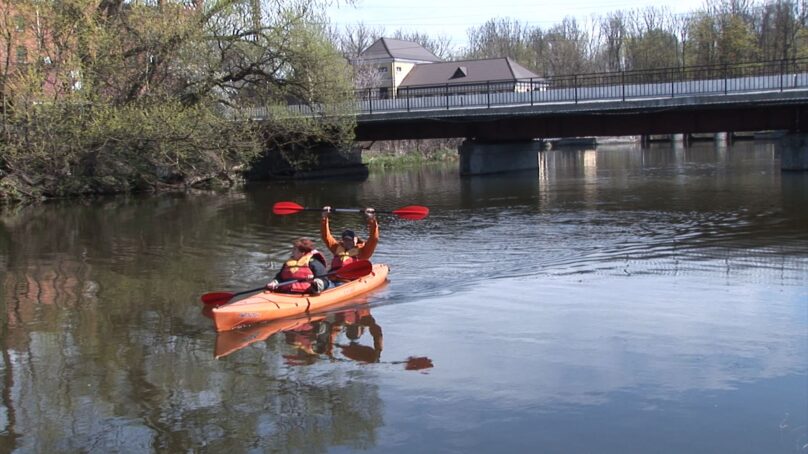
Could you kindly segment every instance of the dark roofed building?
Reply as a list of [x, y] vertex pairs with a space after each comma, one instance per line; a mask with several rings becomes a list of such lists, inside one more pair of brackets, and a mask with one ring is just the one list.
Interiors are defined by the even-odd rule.
[[364, 51], [360, 54], [360, 59], [365, 61], [376, 60], [394, 59], [400, 61], [408, 61], [416, 63], [433, 62], [438, 62], [442, 60], [420, 45], [414, 42], [387, 38], [380, 38]]
[[473, 83], [478, 82], [538, 78], [540, 77], [509, 58], [497, 58], [495, 59], [486, 59], [436, 63], [416, 66], [401, 83], [400, 87], [415, 87], [423, 85]]
[[387, 98], [395, 94], [397, 88], [410, 71], [418, 64], [430, 64], [442, 60], [417, 43], [408, 41], [386, 38], [380, 38], [358, 56], [353, 65], [362, 68], [363, 81], [358, 83], [359, 87], [365, 86], [378, 87], [378, 98]]
[[534, 90], [543, 90], [546, 86], [545, 81], [536, 74], [509, 58], [501, 58], [445, 62], [417, 43], [397, 39], [381, 38], [361, 53], [355, 64], [364, 65], [375, 73], [375, 84], [369, 86], [378, 89], [378, 93], [371, 93], [373, 89], [367, 89], [368, 94], [382, 99], [392, 97], [405, 96], [410, 97], [423, 96], [488, 92], [522, 92]]
[[405, 41], [400, 39], [380, 38], [362, 53], [359, 58], [365, 61], [390, 59], [410, 61], [416, 63], [420, 63], [441, 61], [442, 60], [419, 44], [411, 41]]
[[528, 91], [539, 86], [544, 86], [543, 80], [536, 74], [525, 68], [509, 58], [488, 59], [446, 62], [418, 65], [407, 75], [398, 87], [399, 96], [403, 93], [413, 96], [428, 95], [436, 89], [445, 89], [450, 86], [452, 92], [458, 92], [458, 88], [469, 88], [465, 92], [473, 92], [486, 91], [492, 83], [495, 91]]

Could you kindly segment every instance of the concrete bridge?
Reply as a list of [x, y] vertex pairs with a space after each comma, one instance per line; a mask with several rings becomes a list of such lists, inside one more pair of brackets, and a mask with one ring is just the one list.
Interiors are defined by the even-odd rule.
[[[537, 167], [537, 154], [543, 144], [537, 139], [593, 136], [712, 133], [773, 130], [785, 130], [790, 133], [781, 142], [780, 150], [783, 170], [808, 170], [808, 59], [786, 61], [749, 63], [730, 66], [693, 67], [644, 71], [578, 75], [524, 81], [524, 86], [542, 88], [525, 91], [514, 91], [514, 83], [489, 82], [467, 86], [455, 85], [435, 88], [424, 97], [421, 89], [418, 97], [410, 97], [406, 90], [397, 92], [395, 98], [380, 98], [371, 90], [358, 92], [356, 138], [362, 141], [466, 137], [460, 149], [462, 174], [491, 173]], [[303, 115], [311, 112], [311, 107], [289, 106]]]

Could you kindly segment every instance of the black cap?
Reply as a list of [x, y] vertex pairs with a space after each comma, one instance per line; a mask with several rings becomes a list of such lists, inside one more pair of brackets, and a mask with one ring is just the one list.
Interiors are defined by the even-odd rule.
[[344, 238], [348, 237], [349, 238], [355, 238], [356, 236], [354, 231], [349, 229], [347, 229], [342, 232], [341, 237]]

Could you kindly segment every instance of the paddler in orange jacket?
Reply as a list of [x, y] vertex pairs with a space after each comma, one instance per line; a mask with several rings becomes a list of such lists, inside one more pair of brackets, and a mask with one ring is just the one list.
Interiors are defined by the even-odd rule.
[[[329, 225], [329, 215], [331, 212], [331, 206], [324, 206], [323, 211], [321, 225], [321, 233], [322, 239], [326, 246], [333, 254], [330, 271], [334, 271], [345, 265], [358, 260], [369, 260], [376, 248], [379, 238], [379, 230], [374, 208], [367, 208], [363, 211], [367, 219], [367, 224], [369, 237], [366, 241], [358, 238], [353, 230], [346, 229], [342, 233], [339, 241], [332, 236]], [[333, 284], [339, 285], [347, 281], [341, 281], [334, 279]]]
[[[328, 288], [330, 283], [328, 279], [323, 277], [326, 273], [326, 261], [322, 254], [314, 248], [314, 242], [307, 238], [300, 238], [292, 242], [292, 249], [291, 258], [285, 262], [283, 266], [272, 281], [265, 286], [268, 290], [286, 293], [307, 293], [316, 294]], [[294, 283], [278, 287], [279, 282], [298, 280]]]

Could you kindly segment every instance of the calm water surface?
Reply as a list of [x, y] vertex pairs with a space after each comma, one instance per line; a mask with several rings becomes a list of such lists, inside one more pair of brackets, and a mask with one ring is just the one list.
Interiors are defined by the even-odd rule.
[[[746, 142], [730, 148], [707, 144], [691, 148], [602, 147], [595, 151], [560, 150], [543, 153], [540, 172], [459, 179], [455, 165], [372, 173], [367, 180], [257, 184], [243, 191], [68, 201], [5, 211], [0, 218], [0, 351], [0, 452], [351, 452], [698, 452], [807, 453], [808, 442], [808, 173], [782, 173], [772, 145]], [[287, 255], [291, 238], [317, 235], [319, 214], [309, 212], [281, 218], [270, 214], [272, 203], [289, 199], [308, 206], [396, 208], [411, 204], [429, 205], [433, 214], [419, 223], [381, 217], [382, 240], [373, 261], [391, 265], [390, 283], [367, 297], [327, 314], [217, 336], [198, 299], [206, 291], [248, 289], [266, 282]], [[359, 215], [339, 214], [333, 218], [333, 229], [363, 228]]]

